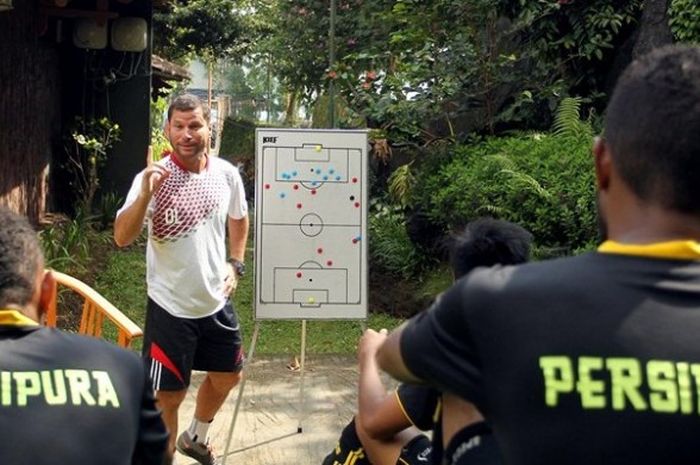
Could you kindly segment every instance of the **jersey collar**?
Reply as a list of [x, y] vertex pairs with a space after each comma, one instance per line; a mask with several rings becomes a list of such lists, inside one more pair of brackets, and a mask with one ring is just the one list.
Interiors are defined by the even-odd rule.
[[40, 326], [37, 322], [29, 318], [17, 310], [3, 309], [0, 312], [0, 326], [26, 327], [31, 326]]
[[[171, 161], [178, 167], [184, 171], [189, 172], [190, 172], [177, 158], [172, 152], [169, 156]], [[209, 155], [205, 153], [205, 164], [204, 168], [200, 173], [201, 173], [208, 170], [209, 165]]]
[[598, 252], [605, 253], [628, 255], [652, 258], [684, 260], [700, 260], [700, 243], [692, 240], [680, 240], [647, 244], [624, 244], [609, 240], [602, 243], [598, 248]]

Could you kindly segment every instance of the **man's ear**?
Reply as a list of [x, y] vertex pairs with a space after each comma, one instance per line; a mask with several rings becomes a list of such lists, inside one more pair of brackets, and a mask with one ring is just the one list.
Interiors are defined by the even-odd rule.
[[609, 148], [607, 144], [603, 138], [597, 137], [594, 140], [592, 151], [594, 156], [596, 183], [597, 190], [602, 192], [607, 191], [609, 187], [612, 168], [612, 161]]
[[42, 280], [40, 288], [40, 293], [37, 311], [40, 323], [44, 323], [48, 311], [54, 299], [55, 299], [56, 281], [51, 271], [46, 271]]

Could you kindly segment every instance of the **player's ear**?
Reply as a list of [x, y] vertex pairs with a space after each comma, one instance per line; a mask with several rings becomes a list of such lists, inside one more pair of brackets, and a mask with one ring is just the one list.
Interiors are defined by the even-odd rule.
[[607, 191], [610, 182], [610, 178], [612, 167], [612, 161], [609, 148], [604, 139], [600, 137], [595, 137], [593, 144], [593, 152], [595, 165], [596, 185], [598, 191]]
[[47, 270], [44, 274], [40, 286], [40, 290], [39, 301], [37, 307], [39, 322], [43, 323], [46, 317], [46, 315], [56, 297], [55, 295], [56, 289], [56, 282], [55, 278], [51, 272]]

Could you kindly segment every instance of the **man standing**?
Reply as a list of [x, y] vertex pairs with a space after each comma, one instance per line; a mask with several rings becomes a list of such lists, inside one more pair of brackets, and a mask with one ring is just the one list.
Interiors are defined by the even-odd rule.
[[377, 355], [381, 367], [402, 380], [421, 380], [475, 403], [493, 428], [507, 464], [588, 464], [697, 463], [700, 447], [697, 435], [700, 425], [700, 215], [700, 49], [691, 47], [662, 48], [632, 63], [619, 80], [607, 110], [604, 137], [596, 141], [593, 148], [599, 205], [607, 239], [594, 254], [516, 266], [477, 270], [455, 284], [431, 310], [420, 314], [385, 340]]
[[136, 355], [99, 339], [76, 335], [38, 325], [48, 308], [54, 283], [52, 275], [44, 271], [43, 259], [35, 232], [26, 219], [0, 206], [0, 437], [0, 464], [107, 464], [122, 465], [127, 463], [160, 465], [169, 462], [167, 451], [167, 432], [155, 404], [150, 381], [142, 360]]
[[[120, 246], [131, 244], [140, 234], [144, 223], [148, 222], [147, 265], [148, 300], [143, 355], [149, 360], [156, 396], [171, 435], [170, 447], [204, 464], [216, 464], [217, 460], [208, 444], [208, 427], [230, 391], [240, 381], [243, 358], [238, 320], [229, 297], [244, 272], [244, 257], [249, 223], [243, 184], [238, 170], [225, 160], [208, 156], [210, 131], [208, 110], [196, 96], [183, 95], [174, 99], [169, 108], [165, 131], [173, 150], [167, 158], [149, 166], [136, 176], [124, 205], [117, 214], [114, 230], [115, 242]], [[192, 369], [206, 371], [207, 375], [198, 392], [194, 416], [188, 429], [177, 438], [178, 409], [185, 397]], [[228, 228], [228, 255], [225, 249]]]

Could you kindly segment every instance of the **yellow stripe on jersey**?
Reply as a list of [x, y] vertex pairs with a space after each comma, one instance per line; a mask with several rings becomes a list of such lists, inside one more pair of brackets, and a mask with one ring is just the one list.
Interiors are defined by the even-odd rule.
[[17, 310], [2, 309], [4, 310], [0, 310], [0, 325], [9, 326], [15, 326], [19, 327], [26, 326], [38, 326], [37, 322], [29, 318]]
[[416, 426], [413, 420], [407, 412], [401, 400], [401, 398], [399, 395], [398, 390], [397, 388], [394, 392], [395, 397], [399, 406], [399, 407], [408, 421], [415, 427], [417, 427]]
[[692, 240], [678, 240], [676, 241], [671, 241], [647, 244], [625, 244], [613, 241], [606, 241], [598, 247], [598, 252], [604, 253], [619, 254], [644, 257], [669, 259], [688, 260], [696, 260], [700, 259], [700, 243]]

